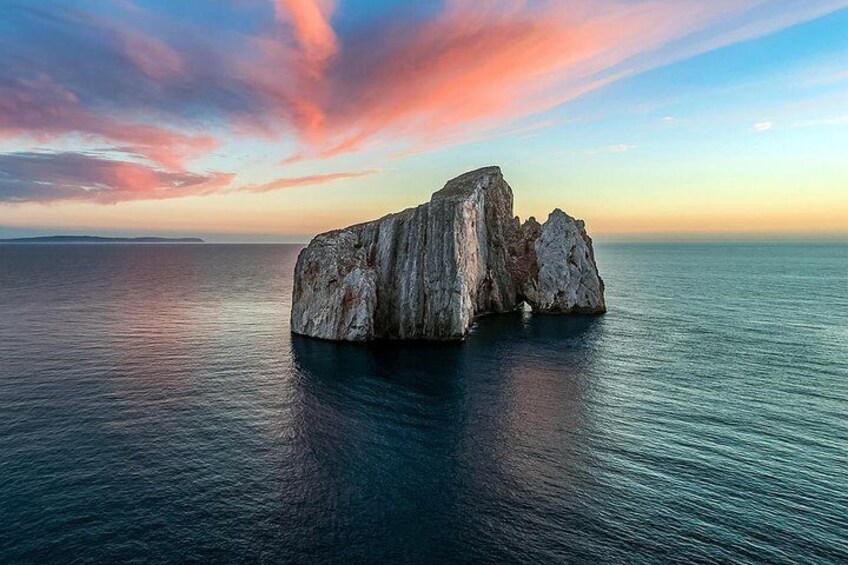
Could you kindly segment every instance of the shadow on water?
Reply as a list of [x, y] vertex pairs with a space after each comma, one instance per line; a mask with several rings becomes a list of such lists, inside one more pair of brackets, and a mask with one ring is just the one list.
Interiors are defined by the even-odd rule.
[[[516, 551], [550, 557], [562, 551], [554, 529], [539, 530], [534, 541], [516, 535], [516, 527], [532, 531], [554, 513], [564, 513], [561, 498], [576, 490], [582, 476], [581, 440], [590, 422], [586, 399], [596, 344], [603, 327], [602, 318], [545, 316], [518, 313], [480, 318], [466, 341], [458, 343], [399, 342], [390, 341], [365, 344], [332, 343], [292, 335], [296, 396], [293, 459], [298, 462], [293, 472], [301, 497], [291, 510], [307, 531], [300, 541], [333, 539], [345, 547], [348, 555], [397, 561], [436, 562], [468, 555], [472, 548], [489, 548], [481, 557], [509, 561], [516, 558]], [[312, 546], [297, 549], [310, 554], [321, 550]], [[349, 510], [342, 515], [331, 509], [343, 507]]]
[[603, 318], [596, 316], [573, 316], [541, 315], [524, 312], [515, 313], [485, 316], [477, 320], [466, 340], [458, 342], [398, 341], [378, 341], [361, 344], [325, 341], [291, 334], [293, 358], [299, 373], [333, 386], [333, 381], [353, 383], [354, 379], [365, 377], [379, 379], [415, 389], [434, 391], [444, 386], [450, 387], [450, 380], [466, 374], [467, 363], [477, 361], [481, 353], [493, 350], [500, 353], [519, 354], [539, 348], [554, 348], [566, 357], [589, 357], [603, 327]]

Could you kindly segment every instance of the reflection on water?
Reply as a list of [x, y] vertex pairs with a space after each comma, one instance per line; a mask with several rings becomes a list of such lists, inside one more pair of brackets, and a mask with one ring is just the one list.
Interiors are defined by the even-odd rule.
[[[388, 539], [407, 556], [424, 555], [447, 560], [456, 555], [471, 554], [481, 541], [500, 548], [498, 558], [507, 559], [527, 543], [521, 531], [536, 531], [535, 537], [544, 539], [551, 557], [566, 549], [553, 534], [540, 536], [538, 530], [564, 498], [574, 497], [585, 472], [580, 437], [590, 432], [586, 395], [589, 387], [585, 371], [592, 362], [593, 344], [602, 330], [602, 318], [529, 317], [516, 314], [481, 318], [467, 343], [386, 342], [373, 344], [340, 344], [292, 336], [292, 353], [299, 376], [295, 382], [300, 392], [296, 420], [297, 435], [294, 459], [305, 464], [302, 474], [321, 478], [310, 482], [327, 490], [308, 493], [306, 500], [326, 497], [334, 507], [344, 507], [346, 518], [322, 513], [314, 516], [318, 537], [338, 532], [340, 519], [353, 521], [341, 527], [371, 532], [362, 542], [363, 556], [393, 558], [398, 554], [379, 554], [380, 540]], [[528, 501], [533, 501], [534, 511], [528, 512]], [[302, 510], [309, 513], [309, 501]]]
[[288, 320], [296, 246], [259, 245], [145, 246], [0, 246], [0, 563], [154, 561], [348, 563], [827, 563], [848, 562], [848, 464], [848, 401], [845, 267], [848, 247], [836, 245], [598, 245], [610, 311], [603, 317], [563, 317], [517, 313], [480, 318], [466, 342], [447, 344], [387, 342], [367, 345], [337, 344], [290, 336]]

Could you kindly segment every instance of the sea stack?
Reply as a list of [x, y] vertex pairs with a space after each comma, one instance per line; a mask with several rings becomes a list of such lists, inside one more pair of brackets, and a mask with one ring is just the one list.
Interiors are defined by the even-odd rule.
[[447, 182], [427, 203], [373, 221], [318, 235], [300, 252], [295, 268], [291, 327], [294, 333], [330, 340], [361, 341], [376, 339], [458, 340], [465, 337], [477, 315], [513, 311], [525, 301], [535, 312], [599, 314], [605, 312], [604, 285], [596, 266], [592, 244], [583, 222], [556, 208], [541, 225], [532, 217], [522, 224], [513, 214], [513, 192], [497, 166], [473, 170]]

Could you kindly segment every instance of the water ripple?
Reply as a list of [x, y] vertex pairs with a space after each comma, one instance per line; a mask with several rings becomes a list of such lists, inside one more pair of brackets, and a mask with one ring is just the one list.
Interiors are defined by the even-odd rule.
[[848, 251], [844, 246], [805, 244], [600, 244], [597, 257], [608, 286], [609, 314], [601, 318], [535, 316], [520, 313], [482, 318], [465, 344], [344, 345], [291, 338], [287, 321], [296, 246], [0, 246], [0, 563], [172, 562], [419, 563], [848, 563], [848, 323]]

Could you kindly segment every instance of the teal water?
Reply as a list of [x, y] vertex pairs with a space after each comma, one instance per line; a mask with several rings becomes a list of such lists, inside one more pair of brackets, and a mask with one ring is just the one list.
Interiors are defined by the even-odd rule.
[[368, 346], [344, 345], [293, 338], [288, 331], [291, 274], [298, 247], [283, 245], [0, 245], [0, 563], [237, 562], [302, 563], [848, 563], [848, 246], [842, 244], [664, 244], [599, 244], [596, 255], [607, 286], [608, 315], [597, 318], [542, 316], [519, 313], [481, 318], [467, 342], [451, 345], [384, 343]]

